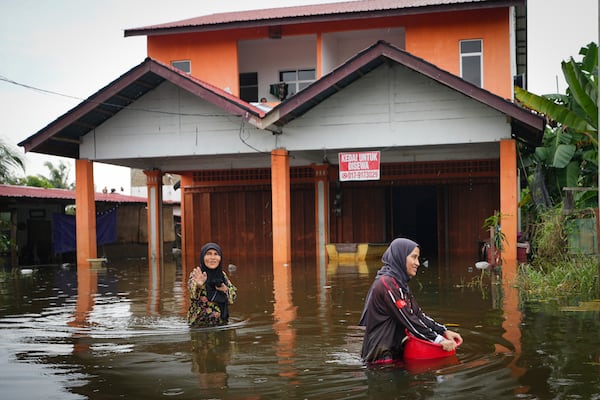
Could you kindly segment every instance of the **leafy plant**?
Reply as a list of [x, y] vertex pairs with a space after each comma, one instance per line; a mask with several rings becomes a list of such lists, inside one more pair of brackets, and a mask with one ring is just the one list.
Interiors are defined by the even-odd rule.
[[508, 241], [506, 240], [506, 236], [501, 230], [501, 221], [502, 217], [506, 215], [496, 211], [490, 216], [485, 219], [482, 228], [486, 229], [493, 228], [492, 242], [495, 248], [502, 252], [505, 248], [504, 243]]
[[493, 253], [492, 263], [495, 265], [502, 265], [502, 257], [501, 255], [505, 248], [505, 243], [509, 244], [508, 243], [506, 236], [501, 229], [501, 221], [502, 217], [507, 215], [496, 210], [491, 216], [487, 217], [484, 221], [482, 228], [487, 229], [491, 231], [490, 237], [491, 243], [489, 244], [493, 245]]
[[13, 171], [16, 167], [16, 169], [24, 170], [24, 164], [23, 160], [20, 155], [7, 144], [0, 140], [0, 183], [10, 183], [13, 176]]
[[[568, 87], [565, 94], [556, 94], [540, 96], [518, 87], [515, 88], [515, 98], [524, 106], [545, 115], [550, 122], [545, 130], [542, 145], [534, 149], [521, 146], [519, 150], [523, 166], [527, 176], [533, 176], [538, 165], [543, 167], [543, 174], [552, 205], [562, 202], [563, 187], [596, 187], [598, 170], [598, 83], [597, 79], [598, 59], [598, 45], [590, 42], [586, 47], [581, 48], [579, 54], [583, 56], [582, 61], [578, 62], [572, 58], [560, 64]], [[580, 192], [575, 200], [579, 208], [588, 207], [592, 204], [597, 204], [597, 195]]]

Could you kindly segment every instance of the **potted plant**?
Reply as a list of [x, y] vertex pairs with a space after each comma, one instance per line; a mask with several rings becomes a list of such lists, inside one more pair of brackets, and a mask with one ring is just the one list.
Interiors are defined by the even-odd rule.
[[482, 227], [485, 229], [489, 229], [490, 233], [490, 248], [488, 254], [488, 262], [494, 266], [502, 266], [502, 253], [505, 247], [504, 246], [506, 240], [506, 236], [501, 229], [501, 220], [504, 215], [496, 210], [492, 215], [486, 218]]

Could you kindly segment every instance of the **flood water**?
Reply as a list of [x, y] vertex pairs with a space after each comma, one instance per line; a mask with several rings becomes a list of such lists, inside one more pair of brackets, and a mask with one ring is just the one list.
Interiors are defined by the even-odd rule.
[[431, 261], [410, 284], [421, 306], [430, 315], [461, 333], [464, 339], [456, 358], [425, 365], [410, 365], [374, 370], [363, 367], [360, 358], [363, 331], [357, 325], [367, 291], [379, 266], [378, 262], [353, 266], [328, 265], [320, 268], [309, 262], [275, 269], [269, 261], [240, 264], [229, 275], [238, 288], [238, 300], [230, 309], [234, 324], [221, 330], [189, 329], [184, 319], [188, 303], [180, 266], [169, 260], [160, 271], [150, 271], [146, 261], [122, 261], [98, 269], [77, 271], [75, 266], [38, 267], [23, 274], [0, 274], [0, 396], [4, 399], [461, 399], [600, 399], [600, 321], [599, 312], [561, 308], [551, 303], [521, 303], [508, 285], [483, 279], [483, 285], [467, 285], [480, 272], [465, 263], [450, 270]]

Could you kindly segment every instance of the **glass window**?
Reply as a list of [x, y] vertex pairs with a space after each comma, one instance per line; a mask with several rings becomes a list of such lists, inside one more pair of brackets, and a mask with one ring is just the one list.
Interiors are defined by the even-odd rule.
[[316, 80], [316, 73], [315, 69], [302, 69], [300, 70], [289, 70], [280, 72], [280, 81], [288, 84], [288, 91], [289, 95], [293, 95], [297, 93], [307, 87]]
[[258, 74], [255, 72], [248, 73], [239, 73], [240, 97], [241, 99], [247, 102], [258, 102]]
[[172, 61], [171, 64], [173, 67], [178, 69], [186, 73], [191, 73], [191, 61], [189, 60], [180, 60], [178, 61]]
[[463, 79], [480, 87], [483, 87], [483, 61], [482, 40], [478, 39], [476, 40], [466, 40], [460, 41], [460, 74]]

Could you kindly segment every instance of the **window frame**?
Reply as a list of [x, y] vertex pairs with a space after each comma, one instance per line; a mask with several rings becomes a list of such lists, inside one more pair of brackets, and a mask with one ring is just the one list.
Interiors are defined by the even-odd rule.
[[[460, 74], [461, 78], [482, 88], [484, 87], [484, 79], [483, 60], [484, 56], [483, 45], [483, 39], [464, 39], [459, 41], [459, 52]], [[474, 57], [479, 57], [479, 84], [470, 79], [464, 76], [464, 72], [463, 63], [466, 58], [471, 58]], [[473, 51], [463, 52], [463, 44], [468, 42], [478, 42], [480, 50], [478, 51]]]
[[[288, 96], [292, 96], [298, 93], [305, 88], [311, 84], [316, 81], [316, 68], [300, 68], [296, 69], [288, 69], [279, 71], [279, 81], [288, 84]], [[314, 79], [300, 79], [301, 72], [311, 72]], [[293, 80], [288, 80], [284, 79], [284, 74], [294, 73], [295, 79]]]
[[[190, 74], [191, 74], [192, 68], [191, 64], [191, 60], [187, 59], [183, 59], [181, 60], [174, 60], [170, 62], [170, 64], [172, 67], [177, 69], [185, 73]], [[183, 63], [187, 63], [188, 69], [190, 69], [186, 71], [186, 70], [176, 65], [177, 64], [185, 64]]]

